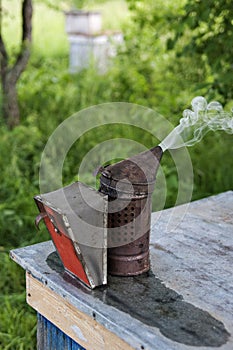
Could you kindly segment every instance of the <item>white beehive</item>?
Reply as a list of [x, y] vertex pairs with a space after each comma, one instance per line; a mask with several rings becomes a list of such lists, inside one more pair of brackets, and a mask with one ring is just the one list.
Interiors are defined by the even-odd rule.
[[100, 32], [102, 27], [102, 20], [101, 13], [97, 12], [90, 11], [86, 11], [72, 10], [73, 11], [65, 12], [66, 19], [66, 23], [65, 28], [68, 35], [73, 34], [83, 34], [92, 35], [96, 34]]
[[107, 33], [103, 33], [98, 35], [85, 35], [83, 34], [69, 35], [68, 39], [70, 44], [70, 72], [73, 73], [77, 72], [90, 66], [90, 64], [94, 64], [97, 69], [100, 73], [104, 73], [108, 67], [110, 58], [116, 56], [116, 47], [123, 43], [123, 38], [122, 33], [115, 33], [111, 34]]

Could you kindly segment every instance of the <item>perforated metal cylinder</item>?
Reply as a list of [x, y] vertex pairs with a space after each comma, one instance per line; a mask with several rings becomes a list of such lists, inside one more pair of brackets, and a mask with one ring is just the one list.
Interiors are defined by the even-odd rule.
[[[149, 270], [149, 244], [151, 216], [151, 198], [154, 187], [155, 177], [161, 156], [163, 155], [160, 146], [139, 155], [107, 167], [102, 172], [100, 180], [100, 191], [108, 196], [108, 273], [115, 275], [130, 276], [140, 274]], [[148, 159], [152, 163], [148, 165]]]
[[108, 213], [108, 226], [109, 230], [108, 241], [108, 271], [110, 274], [121, 275], [136, 275], [149, 270], [149, 243], [150, 229], [151, 207], [151, 197], [147, 197], [140, 199], [134, 198], [127, 204], [125, 208], [115, 213]]

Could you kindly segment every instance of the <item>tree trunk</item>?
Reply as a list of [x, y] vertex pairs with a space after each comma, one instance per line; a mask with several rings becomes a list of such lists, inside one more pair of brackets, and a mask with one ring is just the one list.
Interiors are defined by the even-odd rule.
[[7, 126], [11, 129], [20, 123], [20, 115], [18, 103], [17, 93], [17, 89], [16, 85], [19, 78], [21, 74], [25, 69], [29, 59], [30, 55], [31, 42], [32, 36], [32, 14], [33, 10], [32, 5], [32, 0], [22, 0], [22, 38], [20, 51], [17, 57], [13, 66], [10, 66], [9, 62], [9, 58], [6, 49], [2, 36], [1, 30], [2, 20], [2, 9], [1, 0], [0, 1], [0, 68], [1, 68], [0, 72], [2, 89], [3, 101], [3, 116], [6, 122]]
[[6, 122], [7, 126], [11, 129], [12, 129], [20, 123], [20, 115], [18, 103], [16, 84], [16, 82], [9, 78], [8, 74], [7, 73], [6, 77], [2, 78], [3, 108], [3, 116]]

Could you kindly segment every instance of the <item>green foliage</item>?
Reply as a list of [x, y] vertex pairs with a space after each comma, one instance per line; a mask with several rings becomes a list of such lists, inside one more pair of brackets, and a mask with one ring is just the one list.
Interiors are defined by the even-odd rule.
[[[117, 91], [125, 92], [124, 96], [127, 101], [138, 103], [151, 107], [156, 108], [173, 122], [177, 122], [177, 114], [185, 104], [190, 103], [190, 96], [193, 96], [196, 85], [203, 82], [203, 74], [206, 74], [205, 69], [198, 67], [198, 59], [194, 60], [191, 58], [180, 57], [177, 59], [175, 51], [167, 50], [167, 43], [173, 36], [173, 28], [175, 19], [183, 15], [185, 1], [179, 2], [164, 1], [160, 0], [155, 2], [151, 0], [147, 1], [134, 1], [128, 0], [129, 6], [132, 12], [131, 17], [132, 21], [125, 31], [125, 45], [119, 55], [119, 66], [121, 69], [121, 74], [117, 73], [117, 77], [116, 81], [117, 87]], [[199, 94], [203, 92], [203, 87], [200, 86], [198, 92], [196, 88], [195, 94]]]
[[194, 171], [194, 184], [195, 186], [193, 195], [193, 199], [197, 199], [209, 196], [214, 193], [218, 193], [233, 189], [233, 182], [231, 174], [233, 164], [232, 157], [232, 135], [224, 134], [226, 133], [220, 131], [215, 133], [209, 132], [201, 142], [190, 149], [190, 155], [192, 160]]
[[129, 20], [129, 13], [126, 2], [123, 0], [110, 0], [106, 1], [102, 0], [98, 0], [97, 2], [93, 0], [93, 4], [88, 5], [88, 9], [92, 10], [97, 10], [101, 12], [102, 16], [102, 23], [103, 31], [106, 30], [112, 30], [117, 31], [124, 27], [122, 26], [127, 24]]
[[0, 348], [3, 350], [21, 349], [22, 350], [34, 350], [36, 347], [36, 320], [35, 313], [25, 302], [25, 284], [24, 271], [10, 259], [6, 251], [5, 251], [0, 248], [0, 267], [1, 273], [0, 288], [1, 292], [0, 297], [0, 307], [1, 311], [0, 320], [1, 325], [0, 332]]
[[[150, 77], [151, 84], [155, 85], [154, 89], [155, 93], [163, 97], [164, 101], [168, 98], [164, 95], [176, 95], [175, 105], [181, 107], [179, 97], [183, 97], [183, 105], [187, 100], [187, 96], [200, 94], [205, 95], [207, 99], [219, 99], [224, 105], [233, 99], [232, 84], [232, 56], [233, 52], [232, 9], [232, 1], [214, 0], [203, 1], [195, 0], [185, 0], [181, 2], [163, 1], [127, 0], [133, 13], [133, 24], [130, 28], [128, 35], [126, 55], [131, 54], [135, 57], [133, 63], [138, 62], [139, 67], [135, 69], [145, 77]], [[157, 80], [153, 81], [153, 73], [157, 75], [160, 79], [156, 90]], [[185, 91], [186, 95], [182, 96], [181, 91]], [[179, 93], [175, 93], [175, 89], [180, 89]], [[160, 80], [164, 77], [165, 84]], [[148, 73], [144, 73], [146, 68]]]
[[93, 6], [95, 7], [98, 6], [98, 5], [106, 2], [105, 0], [69, 0], [67, 1], [68, 3], [70, 8], [74, 8], [79, 10], [82, 9], [88, 9]]
[[[174, 34], [174, 41], [170, 41], [170, 47], [173, 48], [175, 43], [178, 54], [187, 57], [195, 58], [199, 59], [199, 68], [206, 67], [209, 76], [202, 80], [206, 85], [206, 95], [210, 98], [215, 98], [217, 94], [221, 97], [221, 102], [225, 103], [233, 99], [232, 82], [232, 76], [233, 70], [232, 66], [233, 42], [232, 2], [229, 0], [209, 0], [205, 1], [193, 0], [187, 0], [184, 10], [184, 14], [176, 19], [173, 30]], [[183, 44], [181, 48], [179, 41]]]
[[0, 166], [1, 170], [0, 177], [2, 185], [0, 191], [0, 224], [1, 228], [0, 241], [0, 245], [7, 246], [15, 246], [19, 245], [26, 240], [30, 240], [35, 229], [33, 226], [33, 218], [36, 212], [32, 202], [29, 200], [39, 191], [38, 186], [38, 172], [40, 161], [40, 154], [43, 148], [41, 133], [35, 126], [20, 125], [11, 132], [2, 128], [1, 132], [0, 143], [1, 154], [0, 161]]

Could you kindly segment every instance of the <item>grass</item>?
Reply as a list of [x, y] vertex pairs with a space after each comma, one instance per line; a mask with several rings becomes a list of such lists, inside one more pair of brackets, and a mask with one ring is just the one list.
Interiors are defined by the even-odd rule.
[[33, 310], [26, 304], [24, 271], [17, 265], [11, 261], [7, 251], [0, 250], [0, 267], [1, 273], [0, 288], [1, 292], [0, 297], [0, 308], [1, 312], [0, 317], [0, 350], [20, 350], [34, 350], [36, 347], [36, 322], [35, 311]]
[[[33, 54], [42, 56], [43, 57], [56, 57], [62, 54], [67, 56], [69, 48], [68, 38], [65, 32], [65, 18], [63, 10], [68, 8], [62, 5], [60, 10], [49, 7], [42, 3], [35, 3], [33, 13]], [[20, 16], [21, 10], [20, 6], [21, 2], [16, 0], [3, 0], [2, 5], [4, 10], [3, 25], [3, 37], [9, 50], [18, 51], [21, 37], [21, 18]], [[96, 4], [93, 0], [90, 5], [87, 6], [87, 9], [92, 9], [101, 11], [102, 17], [103, 30], [120, 30], [125, 23], [129, 20], [129, 13], [126, 2], [123, 0], [110, 0], [112, 1], [101, 2]]]
[[[68, 53], [68, 42], [65, 30], [65, 21], [63, 12], [48, 7], [42, 3], [35, 3], [33, 11], [33, 30], [32, 34], [33, 48], [33, 54], [48, 57], [54, 57], [62, 53]], [[12, 0], [3, 0], [3, 7], [6, 14], [3, 18], [3, 37], [7, 45], [8, 50], [17, 51], [19, 48], [21, 37], [21, 18], [20, 16], [21, 10], [20, 6], [22, 1]]]
[[33, 22], [33, 54], [42, 56], [47, 57], [53, 57], [54, 59], [62, 54], [64, 55], [68, 54], [69, 46], [68, 40], [65, 31], [65, 19], [64, 15], [62, 11], [58, 11], [48, 7], [44, 4], [36, 4], [35, 6]]

